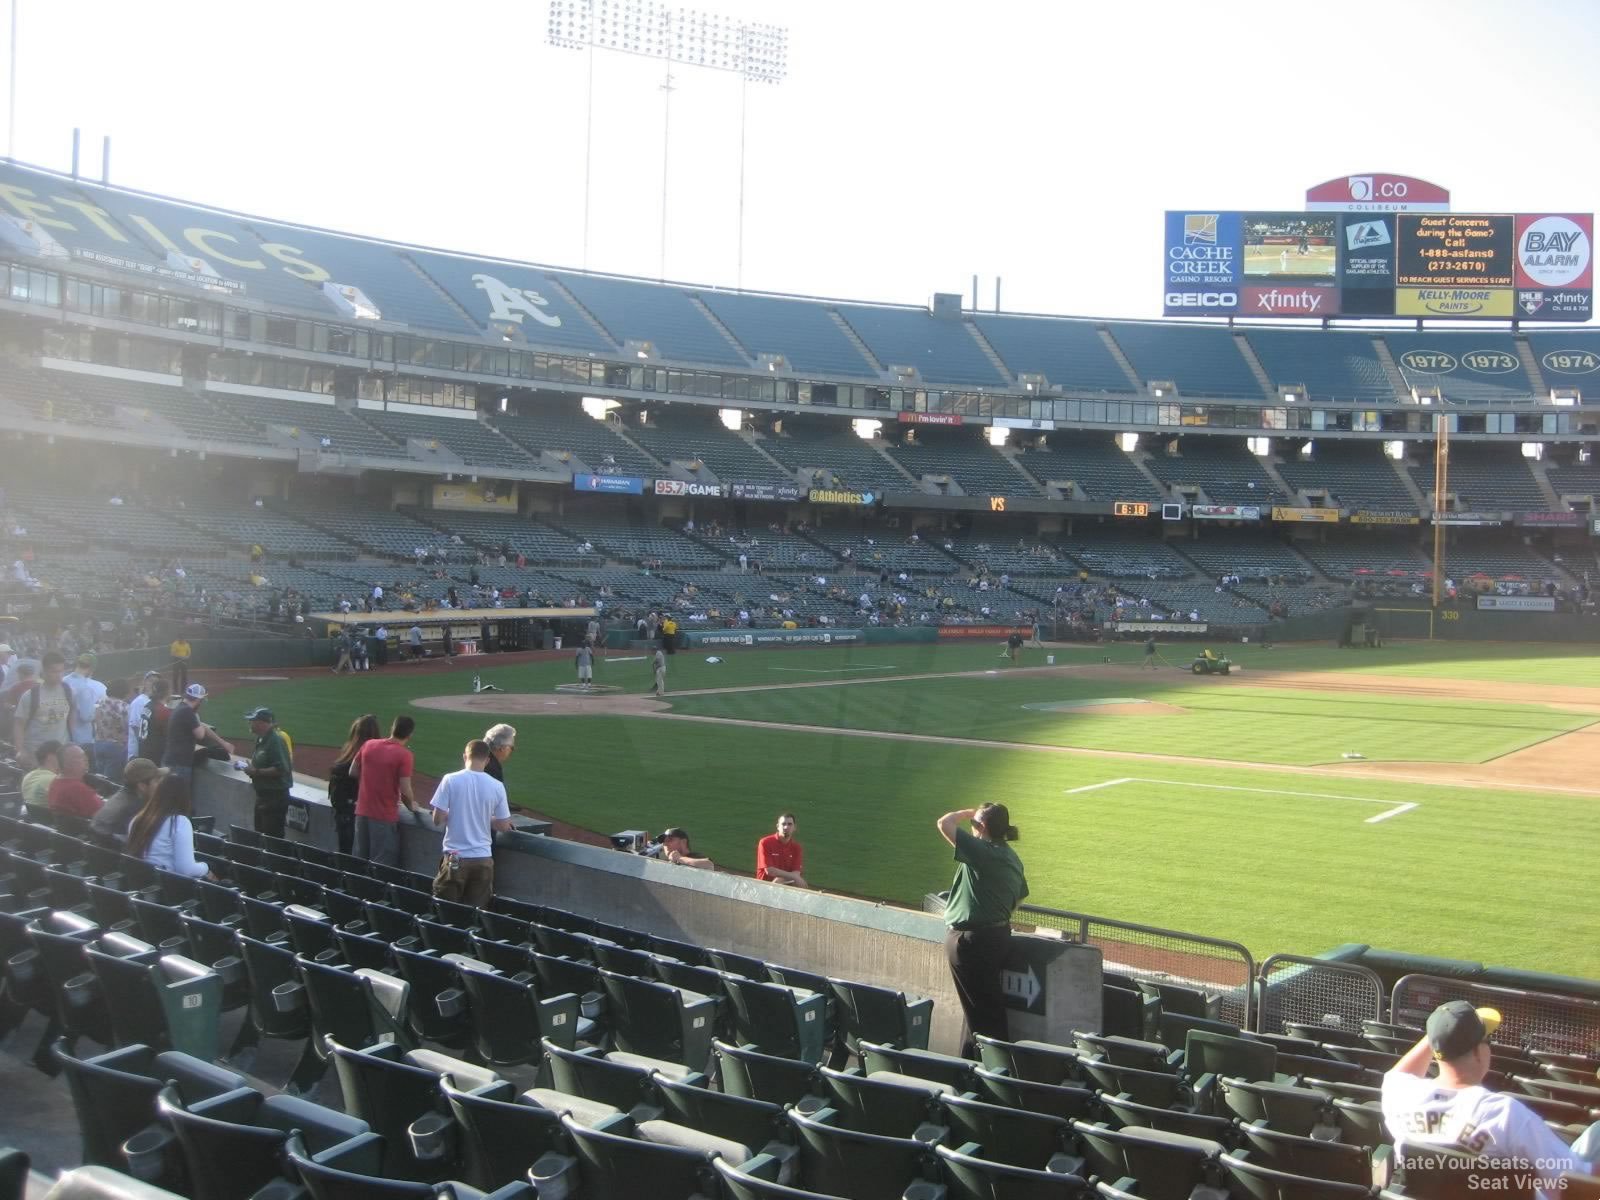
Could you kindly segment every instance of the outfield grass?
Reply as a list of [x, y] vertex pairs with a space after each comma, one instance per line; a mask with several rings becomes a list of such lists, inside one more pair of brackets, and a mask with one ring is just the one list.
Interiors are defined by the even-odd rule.
[[[952, 864], [932, 825], [939, 813], [994, 798], [1011, 804], [1035, 902], [1242, 940], [1256, 952], [1315, 952], [1345, 940], [1600, 978], [1591, 859], [1600, 825], [1595, 799], [1077, 757], [1021, 747], [975, 747], [835, 736], [829, 729], [794, 731], [610, 716], [524, 718], [509, 772], [515, 802], [598, 831], [685, 824], [699, 849], [728, 866], [751, 869], [754, 843], [783, 808], [797, 811], [809, 878], [820, 887], [912, 903], [948, 884]], [[1395, 757], [1416, 759], [1447, 743], [1468, 763], [1587, 720], [1536, 706], [1250, 689], [1247, 675], [1225, 687], [1173, 689], [1173, 674], [1115, 683], [1076, 680], [1066, 671], [1046, 676], [938, 679], [674, 698], [674, 709], [787, 721], [812, 712], [822, 723], [1090, 746], [1100, 737], [1129, 749], [1300, 762], [1383, 745]], [[573, 676], [566, 661], [497, 668], [489, 658], [466, 670], [424, 675], [397, 669], [364, 676], [241, 684], [206, 707], [229, 735], [244, 738], [243, 710], [270, 703], [300, 744], [335, 744], [359, 712], [415, 715], [418, 769], [435, 775], [455, 767], [461, 745], [494, 718], [410, 707], [414, 697], [464, 693], [474, 672], [513, 692], [543, 692]], [[954, 645], [782, 651], [679, 654], [671, 664], [673, 689], [996, 669], [996, 647]], [[1376, 652], [1239, 648], [1253, 665], [1537, 683], [1600, 683], [1595, 657], [1551, 650], [1423, 643]], [[1163, 694], [1192, 714], [1157, 718], [1068, 718], [1021, 709], [1029, 700]], [[647, 663], [601, 664], [600, 679], [645, 691]], [[1134, 647], [1055, 650], [1058, 663], [1136, 658]], [[1419, 806], [1374, 825], [1366, 820], [1405, 802]], [[1070, 793], [1131, 775], [1141, 781]], [[1204, 732], [1174, 733], [1190, 721]]]

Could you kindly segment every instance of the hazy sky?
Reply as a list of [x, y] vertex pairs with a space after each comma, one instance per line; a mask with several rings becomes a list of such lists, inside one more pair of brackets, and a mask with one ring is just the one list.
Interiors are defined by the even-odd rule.
[[[985, 308], [1001, 275], [1006, 310], [1117, 316], [1157, 316], [1161, 297], [1161, 212], [1168, 207], [1299, 208], [1311, 183], [1376, 170], [1416, 175], [1450, 187], [1457, 211], [1593, 211], [1600, 194], [1600, 1], [1586, 0], [1391, 0], [1385, 2], [1006, 0], [708, 0], [695, 8], [788, 26], [789, 79], [778, 87], [749, 85], [744, 284], [747, 288], [917, 303], [936, 290], [969, 293], [976, 272]], [[64, 170], [73, 126], [84, 129], [84, 172], [98, 176], [101, 136], [112, 135], [112, 182], [279, 219], [568, 267], [584, 267], [585, 53], [546, 45], [547, 0], [275, 0], [19, 0], [16, 157]], [[605, 53], [595, 55], [589, 268], [657, 277], [661, 269], [662, 63]], [[679, 67], [672, 91], [666, 277], [732, 287], [737, 269], [740, 83], [734, 75]]]

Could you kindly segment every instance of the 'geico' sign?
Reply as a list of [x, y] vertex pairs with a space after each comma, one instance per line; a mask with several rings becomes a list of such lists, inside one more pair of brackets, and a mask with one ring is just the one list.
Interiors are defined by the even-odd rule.
[[1238, 304], [1238, 293], [1229, 291], [1222, 292], [1170, 292], [1166, 294], [1165, 303], [1168, 308], [1188, 307], [1197, 308], [1236, 308]]

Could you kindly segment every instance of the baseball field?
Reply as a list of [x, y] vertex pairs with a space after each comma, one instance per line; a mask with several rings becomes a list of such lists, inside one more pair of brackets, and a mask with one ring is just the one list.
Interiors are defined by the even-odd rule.
[[[457, 767], [463, 743], [500, 719], [520, 730], [507, 775], [514, 804], [587, 831], [687, 827], [697, 851], [734, 870], [751, 870], [755, 843], [782, 810], [794, 810], [813, 886], [910, 904], [948, 884], [951, 861], [932, 824], [939, 813], [996, 798], [1010, 804], [1035, 903], [1238, 939], [1257, 953], [1312, 953], [1346, 941], [1600, 978], [1595, 850], [1600, 838], [1600, 654], [1581, 646], [1416, 641], [1376, 650], [1235, 646], [1232, 675], [1193, 676], [1185, 649], [1167, 646], [1149, 671], [1137, 646], [1027, 648], [1013, 667], [992, 643], [679, 653], [671, 658], [666, 700], [651, 699], [649, 664], [641, 651], [614, 651], [596, 666], [596, 681], [620, 690], [588, 696], [556, 690], [575, 678], [570, 654], [537, 661], [477, 658], [335, 678], [326, 671], [228, 676], [205, 714], [242, 747], [247, 707], [270, 704], [296, 743], [298, 768], [320, 774], [355, 715], [415, 716], [417, 771], [433, 778]], [[473, 693], [474, 676], [502, 690]]]

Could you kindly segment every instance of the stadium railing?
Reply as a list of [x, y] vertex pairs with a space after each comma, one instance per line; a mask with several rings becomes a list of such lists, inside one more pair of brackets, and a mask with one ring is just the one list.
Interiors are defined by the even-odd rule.
[[1139, 979], [1166, 982], [1180, 982], [1199, 987], [1220, 997], [1218, 1018], [1244, 1029], [1250, 1028], [1254, 1009], [1253, 986], [1257, 970], [1251, 952], [1241, 943], [1203, 935], [1045, 907], [1021, 905], [1013, 923], [1061, 930], [1073, 941], [1098, 947], [1104, 956], [1106, 969]]
[[1450, 1000], [1466, 999], [1476, 1007], [1486, 1006], [1499, 1010], [1503, 1019], [1494, 1039], [1498, 1043], [1542, 1050], [1590, 1053], [1600, 1042], [1600, 1000], [1477, 983], [1465, 979], [1412, 973], [1396, 980], [1390, 996], [1390, 1019], [1396, 1023], [1421, 1026], [1435, 1007]]
[[1281, 953], [1271, 955], [1261, 963], [1257, 976], [1254, 1031], [1261, 1033], [1284, 1033], [1287, 1022], [1332, 1025], [1359, 1033], [1362, 1021], [1385, 1019], [1385, 989], [1382, 979], [1369, 968], [1356, 964]]

